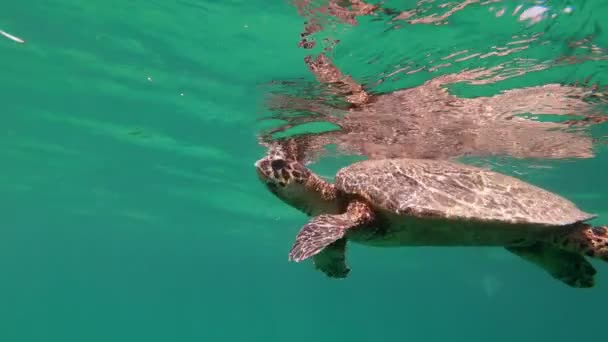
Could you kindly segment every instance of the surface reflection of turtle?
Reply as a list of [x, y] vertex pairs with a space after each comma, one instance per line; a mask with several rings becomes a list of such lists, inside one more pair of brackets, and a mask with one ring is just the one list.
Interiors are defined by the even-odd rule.
[[289, 135], [290, 130], [305, 130], [304, 125], [312, 123], [328, 123], [334, 130], [317, 133], [304, 133], [298, 139], [307, 146], [305, 159], [314, 160], [326, 153], [325, 146], [334, 145], [337, 153], [360, 155], [373, 159], [396, 158], [435, 159], [453, 159], [465, 156], [505, 156], [524, 159], [529, 158], [552, 159], [589, 158], [594, 156], [594, 145], [590, 132], [581, 129], [573, 130], [568, 124], [530, 119], [520, 115], [536, 116], [551, 115], [564, 116], [576, 113], [582, 117], [595, 119], [584, 123], [591, 125], [608, 120], [608, 116], [599, 115], [594, 104], [586, 102], [590, 98], [597, 98], [604, 103], [603, 92], [594, 93], [583, 88], [553, 84], [505, 91], [490, 97], [461, 98], [449, 92], [445, 86], [461, 82], [470, 82], [494, 75], [492, 70], [471, 70], [436, 77], [416, 87], [371, 95], [349, 76], [345, 75], [324, 55], [320, 54], [317, 59], [308, 61], [309, 67], [320, 83], [330, 85], [331, 91], [350, 99], [352, 106], [346, 109], [315, 99], [309, 100], [291, 96], [270, 96], [267, 105], [279, 114], [269, 118], [281, 120], [285, 123], [264, 133], [263, 145], [275, 139], [274, 135]]
[[269, 190], [286, 203], [313, 217], [301, 230], [289, 254], [289, 259], [298, 262], [312, 257], [315, 267], [330, 277], [345, 278], [350, 270], [345, 260], [346, 241], [381, 247], [398, 246], [502, 246], [512, 253], [541, 267], [553, 277], [573, 287], [593, 287], [596, 270], [584, 256], [608, 260], [608, 233], [606, 227], [593, 227], [584, 222], [596, 217], [582, 211], [569, 201], [557, 195], [509, 176], [475, 167], [443, 160], [391, 159], [369, 160], [355, 163], [338, 171], [333, 185], [313, 173], [299, 162], [296, 149], [284, 148], [271, 148], [265, 157], [256, 162], [257, 174]]

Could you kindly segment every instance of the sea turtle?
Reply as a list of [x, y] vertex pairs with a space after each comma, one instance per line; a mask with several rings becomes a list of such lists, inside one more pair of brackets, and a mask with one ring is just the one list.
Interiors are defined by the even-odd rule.
[[396, 158], [358, 161], [341, 169], [336, 174], [334, 184], [329, 183], [305, 167], [300, 161], [301, 150], [295, 144], [283, 144], [271, 148], [266, 156], [255, 163], [258, 176], [270, 191], [283, 201], [313, 217], [298, 233], [289, 255], [289, 260], [299, 262], [311, 257], [316, 268], [332, 278], [345, 278], [350, 271], [345, 255], [347, 240], [370, 246], [502, 246], [512, 253], [541, 267], [553, 277], [573, 287], [586, 288], [593, 286], [596, 271], [585, 256], [608, 261], [608, 226], [594, 227], [585, 222], [596, 217], [579, 209], [567, 199], [513, 177], [481, 168], [446, 160]]

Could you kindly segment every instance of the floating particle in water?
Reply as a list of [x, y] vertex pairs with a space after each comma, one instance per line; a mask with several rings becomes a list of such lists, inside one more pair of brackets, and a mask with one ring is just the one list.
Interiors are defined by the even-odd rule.
[[12, 40], [18, 43], [20, 43], [22, 44], [26, 42], [22, 39], [6, 32], [2, 30], [0, 30], [0, 34], [7, 38]]
[[571, 6], [568, 6], [563, 9], [563, 13], [568, 14], [573, 13], [571, 12], [575, 9]]
[[503, 285], [501, 281], [496, 276], [492, 275], [484, 275], [481, 280], [481, 286], [483, 291], [487, 297], [491, 298], [493, 297], [502, 289]]

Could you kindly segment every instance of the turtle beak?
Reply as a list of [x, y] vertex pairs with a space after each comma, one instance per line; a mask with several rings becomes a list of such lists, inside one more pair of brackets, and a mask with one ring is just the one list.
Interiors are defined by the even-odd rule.
[[254, 163], [254, 165], [256, 169], [258, 175], [262, 180], [267, 181], [268, 177], [268, 176], [265, 171], [266, 170], [268, 169], [268, 161], [266, 158], [262, 158]]
[[258, 160], [254, 163], [254, 167], [259, 171], [264, 168], [265, 168], [265, 164], [269, 163], [268, 162], [267, 158], [263, 158]]

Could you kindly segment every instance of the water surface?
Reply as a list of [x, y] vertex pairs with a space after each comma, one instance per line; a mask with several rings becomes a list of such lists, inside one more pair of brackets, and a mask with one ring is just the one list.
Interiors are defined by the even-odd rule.
[[[26, 42], [22, 43], [0, 36], [0, 53], [4, 66], [0, 83], [0, 99], [2, 104], [0, 202], [3, 223], [0, 229], [0, 340], [17, 342], [42, 341], [444, 341], [449, 340], [492, 341], [583, 340], [605, 335], [601, 324], [589, 323], [589, 317], [602, 316], [608, 280], [608, 265], [593, 261], [600, 273], [594, 290], [569, 289], [534, 267], [498, 249], [373, 249], [352, 245], [348, 253], [353, 272], [346, 281], [331, 280], [314, 271], [310, 264], [288, 264], [287, 251], [306, 217], [273, 198], [257, 181], [252, 163], [266, 152], [256, 137], [268, 124], [258, 119], [274, 115], [264, 103], [269, 90], [303, 96], [317, 83], [303, 61], [306, 55], [322, 51], [323, 43], [310, 50], [297, 46], [306, 19], [292, 2], [232, 1], [108, 1], [34, 0], [2, 4], [0, 29]], [[606, 84], [606, 4], [601, 0], [581, 2], [546, 1], [552, 12], [535, 24], [511, 14], [519, 4], [531, 8], [532, 2], [470, 3], [441, 22], [413, 24], [384, 15], [358, 18], [357, 26], [334, 20], [315, 36], [341, 40], [329, 54], [344, 72], [378, 92], [414, 87], [441, 74], [502, 65], [509, 71], [525, 69], [523, 74], [492, 83], [456, 85], [452, 90], [459, 97], [492, 96], [502, 90], [549, 84]], [[588, 128], [595, 142], [593, 157], [543, 161], [491, 156], [483, 162], [573, 199], [582, 209], [602, 215], [593, 223], [608, 224], [605, 206], [607, 151], [601, 139], [608, 134], [606, 123]], [[328, 177], [352, 159], [328, 155], [310, 167]], [[423, 1], [410, 21], [451, 10], [437, 2]], [[515, 41], [534, 38], [527, 48], [509, 54], [482, 56]], [[466, 50], [472, 58], [429, 72], [443, 57]], [[403, 11], [418, 8], [414, 1], [392, 1], [384, 5]], [[271, 83], [298, 80], [289, 90]], [[412, 73], [394, 72], [406, 67], [424, 70]]]

